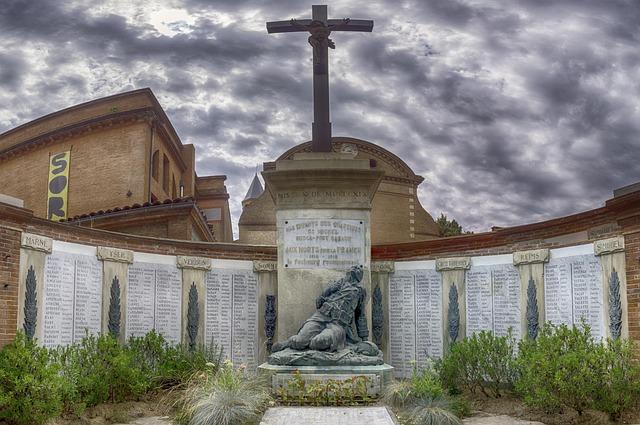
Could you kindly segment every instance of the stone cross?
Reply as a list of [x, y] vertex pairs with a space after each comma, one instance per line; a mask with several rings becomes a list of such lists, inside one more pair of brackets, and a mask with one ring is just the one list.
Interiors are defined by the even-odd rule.
[[312, 152], [331, 152], [331, 127], [329, 109], [328, 55], [328, 48], [334, 49], [335, 45], [329, 37], [332, 31], [348, 31], [371, 32], [373, 28], [373, 21], [369, 20], [339, 19], [327, 19], [327, 5], [312, 5], [312, 19], [267, 22], [267, 33], [300, 32], [307, 32], [311, 34], [308, 39], [313, 49], [313, 76], [314, 120], [312, 127]]

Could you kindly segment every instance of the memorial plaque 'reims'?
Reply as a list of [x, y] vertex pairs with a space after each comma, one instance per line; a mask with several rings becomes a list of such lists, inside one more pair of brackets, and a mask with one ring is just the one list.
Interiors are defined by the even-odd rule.
[[365, 227], [363, 221], [359, 220], [331, 219], [291, 219], [283, 222], [284, 236], [284, 267], [294, 269], [334, 269], [343, 270], [355, 265], [363, 265], [365, 261]]

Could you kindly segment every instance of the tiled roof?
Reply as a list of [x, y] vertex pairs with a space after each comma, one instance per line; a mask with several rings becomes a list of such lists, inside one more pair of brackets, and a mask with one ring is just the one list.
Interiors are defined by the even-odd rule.
[[198, 210], [205, 221], [206, 221], [206, 217], [203, 211], [198, 206], [192, 197], [181, 197], [183, 198], [165, 199], [164, 201], [146, 202], [141, 204], [137, 203], [130, 205], [104, 210], [100, 210], [67, 218], [66, 220], [61, 220], [61, 222], [68, 222], [83, 221], [95, 217], [102, 217], [116, 213], [139, 210], [143, 209], [176, 204], [191, 204]]

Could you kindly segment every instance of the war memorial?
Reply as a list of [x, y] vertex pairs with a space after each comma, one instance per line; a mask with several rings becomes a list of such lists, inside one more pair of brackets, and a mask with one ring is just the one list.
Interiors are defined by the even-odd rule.
[[[544, 322], [572, 325], [589, 324], [594, 337], [640, 339], [640, 185], [616, 189], [600, 208], [546, 221], [481, 233], [442, 238], [423, 232], [423, 237], [410, 236], [398, 242], [384, 242], [380, 215], [373, 219], [375, 203], [383, 196], [381, 185], [406, 189], [408, 234], [415, 235], [422, 207], [415, 200], [415, 176], [402, 160], [371, 142], [332, 137], [329, 109], [328, 50], [335, 47], [329, 36], [334, 31], [372, 31], [373, 21], [327, 18], [327, 7], [313, 6], [313, 19], [268, 22], [268, 33], [308, 32], [313, 58], [314, 117], [311, 142], [303, 143], [262, 169], [266, 189], [245, 210], [268, 204], [272, 222], [250, 223], [249, 211], [241, 221], [241, 240], [212, 241], [210, 237], [183, 238], [84, 226], [70, 215], [60, 222], [40, 215], [15, 192], [0, 198], [0, 346], [10, 343], [20, 329], [46, 347], [69, 345], [88, 333], [113, 333], [122, 341], [154, 329], [172, 343], [203, 344], [213, 341], [223, 347], [225, 358], [269, 377], [276, 388], [300, 370], [307, 380], [346, 379], [362, 375], [370, 377], [370, 394], [380, 394], [391, 378], [410, 378], [415, 363], [442, 357], [453, 343], [481, 331], [521, 338], [534, 337]], [[65, 152], [61, 145], [77, 131], [62, 126], [47, 129], [45, 123], [0, 136], [0, 166], [45, 145], [51, 152]], [[99, 119], [114, 120], [109, 126], [127, 125], [128, 120], [145, 120], [157, 112], [131, 105], [128, 111], [141, 117], [126, 118], [124, 104], [115, 118], [111, 109], [102, 117], [89, 114], [85, 125], [96, 126]], [[207, 218], [184, 213], [193, 230], [207, 236]], [[140, 207], [150, 209], [183, 204], [151, 201]], [[113, 206], [85, 219], [126, 212]], [[150, 186], [153, 172], [144, 177]]]

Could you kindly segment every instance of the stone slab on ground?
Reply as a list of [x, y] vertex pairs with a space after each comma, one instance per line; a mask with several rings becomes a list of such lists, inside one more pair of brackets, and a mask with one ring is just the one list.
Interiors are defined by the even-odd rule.
[[173, 423], [168, 416], [161, 417], [157, 416], [156, 417], [152, 417], [140, 418], [126, 424], [113, 424], [116, 425], [172, 425]]
[[259, 425], [396, 425], [391, 415], [385, 407], [277, 407], [268, 409]]
[[512, 417], [506, 415], [488, 416], [482, 415], [484, 416], [479, 416], [467, 418], [463, 420], [463, 424], [468, 425], [544, 425], [543, 423], [534, 421], [522, 420]]

